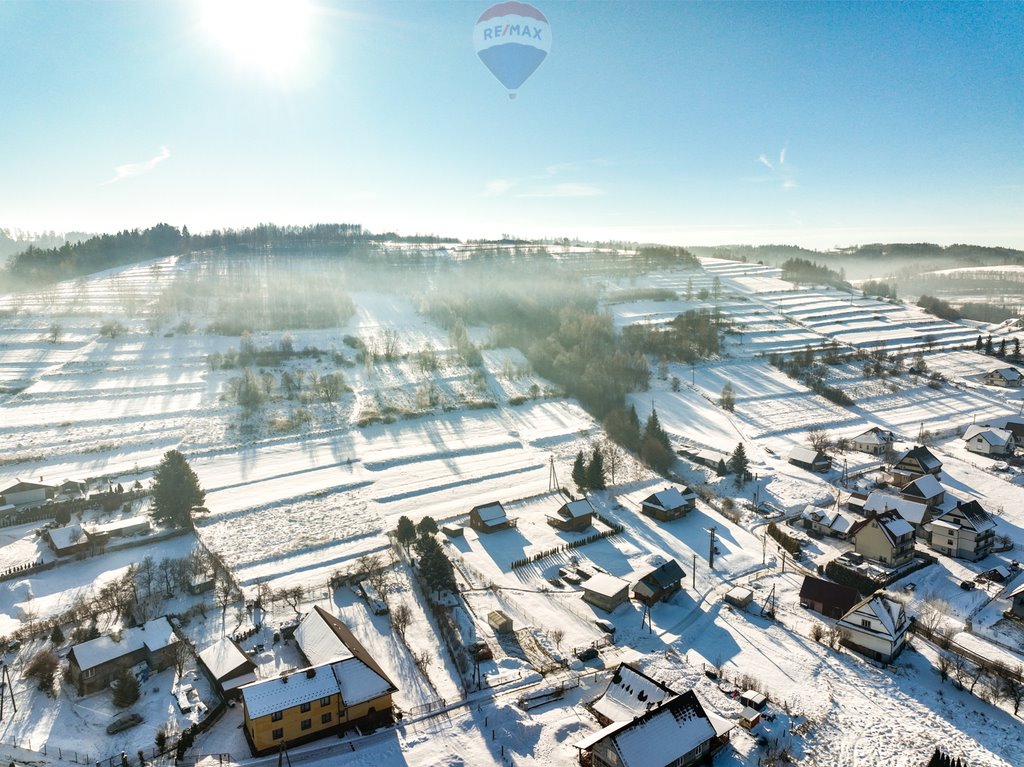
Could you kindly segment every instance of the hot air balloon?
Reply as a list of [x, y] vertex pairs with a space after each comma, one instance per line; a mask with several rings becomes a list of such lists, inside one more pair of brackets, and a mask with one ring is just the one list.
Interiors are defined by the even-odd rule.
[[515, 98], [517, 89], [532, 75], [548, 54], [551, 42], [550, 27], [544, 15], [530, 4], [512, 1], [495, 4], [486, 10], [479, 18], [474, 29], [474, 47], [482, 62], [509, 92], [509, 98]]

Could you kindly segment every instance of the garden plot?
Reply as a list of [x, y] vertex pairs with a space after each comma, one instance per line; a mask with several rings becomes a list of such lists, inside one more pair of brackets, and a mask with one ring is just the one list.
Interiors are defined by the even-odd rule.
[[[48, 755], [57, 756], [59, 748], [68, 764], [75, 760], [82, 765], [116, 758], [123, 751], [134, 756], [140, 750], [152, 754], [156, 730], [163, 728], [172, 733], [180, 732], [198, 720], [199, 714], [194, 710], [186, 715], [181, 712], [172, 693], [176, 671], [172, 668], [148, 677], [140, 686], [140, 699], [127, 710], [142, 715], [143, 723], [109, 736], [104, 728], [116, 717], [127, 711], [114, 706], [111, 692], [107, 690], [80, 698], [70, 684], [62, 684], [55, 698], [49, 698], [32, 683], [27, 685], [15, 672], [14, 693], [18, 702], [18, 712], [6, 715], [0, 726], [0, 736], [6, 742], [16, 741], [23, 747], [39, 750], [45, 747]], [[198, 690], [203, 700], [212, 701], [212, 694], [203, 675], [190, 670], [186, 680]], [[42, 640], [22, 652], [23, 657], [43, 647]]]
[[810, 429], [852, 429], [866, 423], [863, 418], [847, 409], [831, 403], [764, 362], [755, 361], [745, 362], [737, 361], [722, 365], [699, 367], [696, 371], [696, 385], [699, 391], [710, 400], [717, 402], [726, 382], [731, 383], [735, 393], [735, 410], [731, 417], [749, 437], [772, 438], [789, 437], [792, 442], [803, 442], [802, 436]]
[[156, 561], [166, 558], [184, 558], [191, 552], [197, 542], [191, 534], [126, 549], [109, 551], [102, 555], [74, 561], [62, 562], [52, 569], [28, 574], [24, 577], [0, 582], [0, 634], [9, 634], [31, 620], [41, 620], [61, 613], [71, 608], [78, 599], [91, 599], [105, 584], [122, 576], [129, 566], [151, 555]]

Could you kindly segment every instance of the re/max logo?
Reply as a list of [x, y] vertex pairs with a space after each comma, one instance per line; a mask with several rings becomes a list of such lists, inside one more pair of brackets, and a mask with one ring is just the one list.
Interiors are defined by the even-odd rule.
[[542, 29], [537, 27], [531, 27], [527, 25], [511, 24], [507, 24], [503, 26], [499, 25], [488, 27], [483, 30], [483, 40], [495, 39], [507, 36], [513, 36], [527, 37], [536, 40], [541, 40]]

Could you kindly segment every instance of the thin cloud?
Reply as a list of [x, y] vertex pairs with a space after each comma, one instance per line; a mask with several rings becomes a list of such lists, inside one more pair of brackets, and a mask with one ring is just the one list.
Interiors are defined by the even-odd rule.
[[167, 159], [171, 156], [167, 146], [161, 146], [158, 154], [150, 159], [139, 163], [132, 163], [120, 165], [115, 167], [115, 176], [101, 185], [111, 184], [124, 179], [150, 172], [160, 163]]
[[753, 177], [744, 179], [749, 182], [761, 182], [768, 181], [777, 182], [783, 191], [789, 191], [799, 188], [795, 176], [795, 168], [786, 163], [788, 147], [784, 146], [779, 153], [777, 162], [772, 162], [764, 152], [760, 153], [757, 158], [758, 162], [771, 172], [768, 176]]
[[515, 182], [509, 179], [499, 179], [501, 178], [488, 181], [484, 189], [483, 196], [490, 197], [500, 196], [508, 192], [514, 186]]
[[550, 198], [591, 197], [604, 195], [606, 191], [602, 188], [594, 184], [573, 182], [565, 182], [537, 188], [521, 194], [520, 197]]

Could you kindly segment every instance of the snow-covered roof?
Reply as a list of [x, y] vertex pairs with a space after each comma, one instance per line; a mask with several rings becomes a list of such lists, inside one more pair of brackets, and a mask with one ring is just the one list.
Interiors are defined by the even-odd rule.
[[855, 521], [852, 517], [834, 509], [825, 509], [808, 504], [801, 513], [802, 518], [811, 520], [820, 525], [828, 528], [840, 534], [847, 534], [852, 527]]
[[584, 590], [598, 595], [610, 598], [618, 596], [624, 590], [628, 590], [630, 584], [626, 580], [604, 573], [597, 573], [583, 583]]
[[1013, 367], [1006, 367], [993, 370], [988, 373], [989, 376], [997, 376], [1009, 381], [1013, 381], [1020, 380], [1024, 375], [1021, 371]]
[[317, 607], [304, 616], [295, 631], [294, 636], [299, 647], [311, 665], [316, 666], [350, 657], [354, 654], [328, 621], [326, 612]]
[[212, 645], [206, 648], [198, 654], [200, 659], [216, 680], [223, 680], [241, 667], [245, 667], [250, 670], [255, 667], [253, 663], [230, 637], [223, 637]]
[[905, 496], [909, 495], [926, 499], [930, 499], [945, 492], [945, 489], [935, 476], [931, 474], [927, 474], [913, 480], [903, 488], [902, 493]]
[[889, 444], [895, 440], [895, 435], [890, 431], [884, 430], [879, 427], [872, 427], [866, 431], [852, 438], [853, 442], [864, 444], [875, 444], [882, 445]]
[[915, 461], [928, 472], [939, 469], [941, 469], [942, 463], [927, 447], [921, 446], [916, 446], [901, 454], [897, 459], [895, 466], [907, 461]]
[[93, 535], [108, 534], [115, 534], [127, 531], [149, 529], [150, 525], [150, 521], [148, 517], [144, 516], [135, 516], [93, 526], [88, 529], [88, 533]]
[[1022, 583], [1006, 595], [1006, 598], [1011, 599], [1020, 595], [1024, 592], [1024, 583]]
[[[941, 518], [949, 516], [962, 518], [963, 522], [961, 526], [965, 525], [979, 532], [994, 528], [996, 522], [978, 501], [972, 500], [967, 502], [959, 502], [951, 509], [943, 514]], [[953, 520], [945, 519], [948, 523]]]
[[879, 514], [893, 509], [904, 519], [914, 524], [922, 524], [928, 511], [928, 505], [910, 499], [898, 497], [878, 490], [871, 492], [863, 506], [864, 512]]
[[973, 425], [966, 430], [963, 437], [963, 441], [970, 441], [976, 437], [980, 437], [986, 442], [994, 447], [1004, 447], [1014, 438], [1009, 431], [991, 426]]
[[489, 524], [492, 524], [503, 521], [507, 518], [505, 510], [500, 502], [495, 502], [475, 507], [472, 511], [475, 511], [480, 520]]
[[666, 562], [643, 577], [640, 581], [641, 584], [647, 584], [654, 588], [668, 588], [677, 585], [685, 575], [681, 567], [676, 560], [673, 559]]
[[672, 763], [701, 744], [714, 738], [717, 733], [694, 692], [690, 691], [671, 698], [632, 721], [613, 723], [597, 733], [573, 744], [578, 748], [589, 748], [601, 740], [611, 738], [620, 757], [623, 767], [647, 767]]
[[894, 536], [899, 537], [908, 534], [912, 534], [914, 530], [913, 526], [907, 521], [899, 516], [885, 521], [884, 525]]
[[914, 532], [913, 526], [892, 509], [859, 521], [851, 529], [851, 535], [855, 537], [873, 522], [877, 523], [879, 527], [889, 540], [892, 545], [896, 545], [897, 541], [900, 537]]
[[594, 510], [590, 502], [585, 498], [565, 503], [558, 511], [558, 515], [564, 519], [576, 519], [594, 514]]
[[688, 489], [685, 495], [681, 493], [676, 487], [670, 487], [654, 493], [645, 499], [643, 503], [660, 507], [661, 509], [668, 510], [678, 508], [687, 504], [696, 498], [695, 494]]
[[48, 489], [46, 490], [56, 489], [54, 485], [47, 483], [29, 481], [16, 478], [14, 484], [6, 487], [0, 488], [0, 494], [23, 492], [35, 489]]
[[49, 529], [47, 533], [54, 546], [58, 549], [66, 549], [77, 544], [85, 542], [85, 537], [84, 532], [81, 526], [77, 524], [73, 524], [65, 527]]
[[842, 618], [840, 622], [849, 624], [863, 630], [858, 618], [855, 617], [857, 613], [870, 615], [876, 618], [881, 625], [884, 633], [893, 639], [897, 638], [904, 627], [906, 620], [903, 605], [896, 601], [883, 596], [873, 596], [867, 598], [855, 606]]
[[249, 718], [257, 718], [333, 695], [340, 695], [346, 707], [368, 701], [397, 690], [391, 682], [358, 658], [350, 657], [332, 664], [316, 665], [283, 676], [246, 685], [240, 688]]
[[803, 446], [795, 446], [790, 451], [787, 457], [789, 461], [797, 461], [808, 464], [813, 464], [820, 461], [826, 461], [830, 459], [825, 454], [812, 448]]
[[614, 722], [631, 720], [675, 694], [672, 690], [650, 678], [628, 664], [621, 663], [602, 695], [591, 703], [591, 708], [598, 714]]
[[166, 617], [160, 617], [146, 623], [139, 627], [123, 629], [120, 641], [116, 642], [109, 635], [90, 640], [75, 646], [71, 650], [79, 667], [83, 671], [99, 666], [145, 647], [154, 652], [174, 644], [178, 641], [172, 627]]
[[305, 703], [315, 701], [339, 693], [339, 686], [330, 665], [315, 666], [278, 677], [245, 685], [240, 688], [246, 709], [250, 718], [261, 717]]
[[358, 658], [352, 657], [336, 663], [332, 666], [340, 685], [342, 698], [347, 706], [352, 706], [381, 696], [395, 689], [389, 679], [381, 676]]

